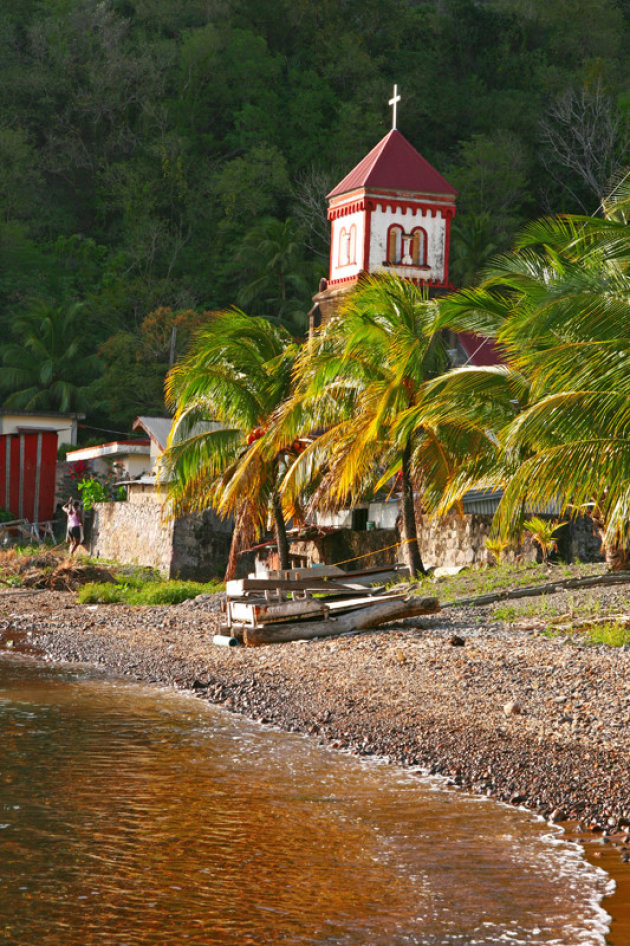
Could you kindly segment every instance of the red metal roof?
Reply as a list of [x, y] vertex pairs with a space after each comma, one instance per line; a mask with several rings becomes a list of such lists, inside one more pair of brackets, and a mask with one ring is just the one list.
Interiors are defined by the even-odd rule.
[[478, 336], [472, 333], [462, 332], [458, 332], [458, 338], [468, 357], [468, 363], [477, 366], [490, 366], [504, 364], [504, 361], [492, 340]]
[[457, 192], [416, 150], [399, 131], [392, 129], [343, 180], [327, 195], [329, 199], [359, 188], [379, 189], [436, 195], [456, 196]]

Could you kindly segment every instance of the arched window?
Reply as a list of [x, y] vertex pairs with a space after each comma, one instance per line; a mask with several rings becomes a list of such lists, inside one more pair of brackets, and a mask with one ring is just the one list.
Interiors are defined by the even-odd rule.
[[403, 227], [396, 225], [389, 226], [387, 241], [387, 262], [390, 264], [399, 264], [402, 260]]
[[338, 265], [341, 267], [347, 265], [348, 261], [347, 255], [348, 247], [348, 234], [345, 227], [342, 227], [340, 231], [339, 240]]
[[356, 250], [357, 232], [356, 225], [353, 224], [350, 228], [350, 231], [348, 237], [348, 264], [356, 264]]
[[341, 228], [339, 236], [338, 265], [340, 267], [356, 264], [356, 236], [357, 228], [353, 223], [347, 231], [345, 227]]
[[411, 256], [413, 265], [420, 266], [427, 266], [427, 235], [425, 230], [420, 227], [415, 227], [412, 232]]

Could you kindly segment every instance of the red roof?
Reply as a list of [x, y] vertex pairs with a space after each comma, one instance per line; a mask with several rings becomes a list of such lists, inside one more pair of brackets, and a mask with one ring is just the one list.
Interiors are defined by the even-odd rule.
[[468, 363], [477, 366], [490, 366], [504, 364], [504, 361], [492, 340], [471, 333], [463, 332], [458, 332], [458, 338], [468, 357]]
[[392, 129], [343, 180], [327, 195], [329, 199], [359, 188], [369, 188], [437, 195], [455, 196], [457, 192], [416, 150], [399, 131]]

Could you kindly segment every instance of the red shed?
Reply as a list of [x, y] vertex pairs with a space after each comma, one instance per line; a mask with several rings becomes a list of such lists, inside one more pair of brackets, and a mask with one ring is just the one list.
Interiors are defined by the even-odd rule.
[[17, 518], [24, 518], [36, 523], [51, 520], [55, 506], [55, 484], [58, 436], [55, 430], [29, 430], [0, 435], [0, 507], [10, 511]]

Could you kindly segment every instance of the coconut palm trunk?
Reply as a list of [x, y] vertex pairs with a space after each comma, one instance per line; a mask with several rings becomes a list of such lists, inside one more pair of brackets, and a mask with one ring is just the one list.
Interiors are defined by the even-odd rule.
[[289, 547], [281, 501], [279, 494], [275, 490], [272, 497], [272, 506], [274, 525], [274, 530], [278, 554], [280, 562], [280, 569], [285, 570], [290, 568], [289, 553]]
[[402, 521], [403, 554], [412, 577], [419, 574], [426, 574], [418, 545], [413, 486], [410, 469], [411, 451], [410, 442], [406, 443], [402, 455], [401, 477], [402, 481], [401, 509]]
[[622, 542], [618, 541], [612, 542], [607, 541], [606, 532], [606, 522], [603, 514], [600, 508], [596, 506], [591, 514], [592, 521], [599, 536], [602, 544], [602, 551], [604, 555], [607, 568], [610, 572], [617, 572], [630, 570], [630, 547]]

